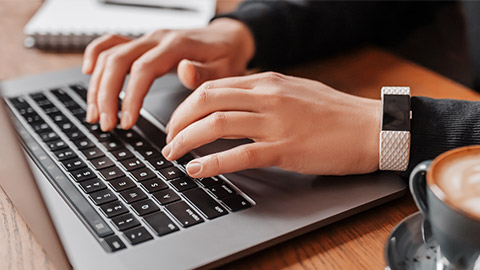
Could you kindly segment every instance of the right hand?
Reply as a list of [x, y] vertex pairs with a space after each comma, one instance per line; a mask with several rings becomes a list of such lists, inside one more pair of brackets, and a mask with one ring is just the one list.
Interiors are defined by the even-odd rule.
[[214, 21], [204, 28], [188, 30], [158, 30], [134, 40], [125, 37], [114, 35], [104, 35], [91, 42], [87, 47], [85, 51], [82, 71], [86, 74], [92, 74], [90, 81], [87, 98], [87, 122], [94, 123], [100, 121], [101, 130], [106, 131], [116, 128], [117, 120], [118, 97], [123, 85], [126, 75], [130, 72], [130, 77], [127, 84], [121, 110], [121, 128], [126, 129], [132, 128], [137, 120], [145, 97], [153, 81], [176, 67], [178, 75], [184, 86], [190, 89], [194, 89], [206, 81], [219, 78], [243, 74], [249, 61], [253, 56], [255, 49], [253, 37], [247, 27], [242, 23], [236, 20], [225, 18], [221, 18]]

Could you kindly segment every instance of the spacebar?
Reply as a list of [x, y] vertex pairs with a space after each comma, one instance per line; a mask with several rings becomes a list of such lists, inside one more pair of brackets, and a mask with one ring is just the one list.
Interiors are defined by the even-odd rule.
[[31, 136], [18, 121], [16, 121], [17, 130], [23, 140], [23, 143], [27, 146], [26, 149], [30, 156], [48, 179], [68, 204], [88, 227], [94, 233], [99, 237], [103, 238], [114, 233], [107, 223], [100, 216], [70, 180], [50, 157]]

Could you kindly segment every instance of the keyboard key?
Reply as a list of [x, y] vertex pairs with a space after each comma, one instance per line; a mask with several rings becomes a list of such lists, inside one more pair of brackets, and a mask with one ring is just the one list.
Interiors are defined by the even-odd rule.
[[250, 201], [249, 203], [246, 199], [239, 195], [235, 195], [224, 199], [223, 202], [227, 207], [230, 211], [237, 211], [248, 208], [251, 206]]
[[76, 154], [72, 149], [68, 148], [66, 149], [65, 149], [54, 152], [55, 155], [59, 161], [63, 161], [69, 159], [78, 157], [77, 156]]
[[182, 178], [175, 180], [173, 180], [170, 182], [174, 187], [177, 191], [182, 192], [189, 189], [196, 188], [197, 186], [197, 184], [191, 179], [186, 177], [182, 177]]
[[103, 239], [103, 240], [105, 244], [104, 244], [108, 249], [111, 252], [113, 252], [126, 248], [125, 244], [121, 241], [119, 237], [115, 235], [114, 235]]
[[30, 107], [30, 106], [27, 101], [23, 98], [21, 97], [16, 97], [14, 98], [9, 98], [10, 101], [16, 109], [27, 108], [25, 107]]
[[51, 131], [51, 129], [49, 125], [42, 120], [42, 122], [32, 123], [32, 125], [31, 125], [35, 132], [40, 134], [46, 132]]
[[29, 114], [36, 113], [32, 107], [29, 107], [31, 106], [27, 104], [26, 107], [18, 108], [17, 108], [20, 114], [23, 115]]
[[223, 185], [218, 185], [207, 188], [216, 198], [222, 200], [228, 197], [235, 195], [236, 193], [234, 190], [225, 184], [221, 184]]
[[190, 154], [188, 153], [178, 159], [177, 160], [178, 163], [184, 165], [185, 165], [189, 162], [195, 158]]
[[117, 201], [112, 202], [110, 203], [104, 204], [100, 207], [105, 216], [109, 218], [123, 214], [127, 213], [129, 211], [128, 210], [123, 203], [117, 200]]
[[47, 106], [52, 105], [52, 102], [49, 100], [45, 98], [46, 99], [40, 99], [36, 101], [39, 106], [42, 107], [42, 108]]
[[181, 201], [166, 206], [167, 210], [176, 218], [183, 227], [189, 227], [199, 223], [203, 222], [203, 220], [197, 212], [191, 207], [186, 203], [182, 201]]
[[73, 159], [66, 160], [62, 162], [62, 163], [68, 171], [73, 171], [86, 167], [86, 165], [81, 159], [77, 158], [73, 158]]
[[138, 202], [132, 204], [132, 207], [136, 214], [140, 216], [143, 216], [160, 210], [158, 206], [151, 200], [146, 200]]
[[112, 221], [114, 225], [118, 230], [123, 231], [137, 226], [141, 224], [140, 223], [132, 214], [127, 214], [112, 218]]
[[90, 161], [95, 168], [95, 169], [99, 170], [114, 166], [114, 165], [113, 161], [109, 158], [105, 156], [98, 158], [90, 160]]
[[97, 176], [88, 168], [85, 168], [71, 172], [76, 182], [81, 182], [90, 179], [94, 178]]
[[158, 212], [144, 217], [144, 219], [151, 229], [155, 231], [155, 233], [159, 236], [165, 235], [172, 232], [178, 231], [179, 229], [174, 223], [165, 213], [161, 212]]
[[70, 100], [71, 99], [68, 95], [64, 90], [60, 88], [55, 88], [57, 89], [52, 89], [50, 90], [52, 94], [56, 96], [60, 101]]
[[84, 123], [87, 128], [88, 128], [91, 133], [100, 132], [102, 132], [100, 128], [100, 125], [98, 124], [94, 124]]
[[115, 167], [106, 168], [99, 171], [102, 176], [108, 181], [112, 180], [113, 179], [125, 176], [125, 175], [121, 169], [115, 166]]
[[144, 181], [150, 179], [155, 178], [156, 176], [150, 169], [146, 168], [135, 170], [130, 172], [138, 182]]
[[137, 150], [144, 159], [149, 159], [159, 157], [161, 156], [161, 153], [155, 149], [151, 147], [145, 147], [138, 150]]
[[68, 121], [69, 122], [65, 121], [67, 122], [62, 122], [62, 123], [58, 125], [60, 129], [64, 132], [70, 132], [74, 130], [78, 130], [77, 129], [73, 124], [72, 122]]
[[126, 170], [129, 171], [135, 170], [138, 169], [145, 167], [145, 166], [141, 161], [136, 158], [132, 158], [127, 160], [121, 161], [121, 163]]
[[162, 205], [164, 205], [180, 200], [180, 199], [179, 195], [174, 192], [173, 190], [169, 189], [161, 191], [157, 192], [156, 192], [152, 194], [157, 201]]
[[134, 188], [120, 192], [120, 194], [125, 201], [130, 204], [131, 203], [142, 200], [147, 198], [147, 195], [139, 188]]
[[109, 132], [92, 132], [93, 135], [101, 142], [109, 141], [109, 140], [113, 139], [113, 134]]
[[90, 194], [90, 197], [95, 204], [98, 205], [99, 205], [117, 200], [117, 199], [113, 192], [107, 189], [104, 189]]
[[75, 108], [80, 107], [73, 99], [70, 99], [66, 100], [62, 102], [64, 106], [70, 110], [72, 110], [72, 108]]
[[108, 151], [116, 150], [122, 148], [123, 146], [118, 140], [114, 139], [110, 139], [109, 141], [103, 142], [102, 143]]
[[114, 157], [119, 161], [131, 158], [135, 157], [134, 156], [129, 150], [125, 149], [120, 149], [111, 152]]
[[109, 182], [113, 189], [118, 192], [121, 191], [131, 188], [136, 187], [135, 183], [129, 178], [125, 176], [123, 177], [112, 180]]
[[104, 155], [104, 154], [101, 150], [96, 147], [92, 148], [85, 150], [82, 151], [83, 155], [89, 160], [101, 157], [105, 156]]
[[27, 114], [23, 115], [23, 116], [27, 122], [28, 123], [31, 125], [32, 125], [39, 122], [44, 122], [42, 118], [36, 113], [30, 113], [32, 114]]
[[158, 170], [173, 166], [173, 164], [162, 157], [160, 157], [156, 158], [148, 159], [149, 162], [154, 168]]
[[133, 245], [136, 245], [143, 242], [153, 239], [153, 238], [150, 234], [146, 229], [142, 227], [139, 227], [126, 231], [124, 234], [129, 242]]
[[75, 84], [68, 86], [85, 101], [86, 101], [87, 93], [87, 89], [81, 85], [79, 84]]
[[107, 188], [106, 186], [101, 179], [96, 178], [96, 179], [87, 180], [80, 183], [80, 185], [84, 192], [88, 194], [93, 192], [101, 190]]
[[49, 117], [56, 123], [61, 123], [69, 120], [68, 119], [62, 112], [55, 112], [57, 113], [53, 113], [49, 114]]
[[223, 181], [217, 178], [200, 178], [202, 179], [197, 179], [200, 183], [202, 186], [207, 187], [207, 188], [212, 186], [217, 185], [223, 184]]
[[42, 107], [42, 108], [46, 114], [57, 113], [55, 112], [60, 112], [58, 108], [52, 104], [53, 105], [47, 105]]
[[68, 131], [64, 131], [67, 136], [71, 140], [73, 141], [85, 138], [85, 135], [80, 131], [76, 128]]
[[40, 138], [45, 142], [48, 142], [59, 139], [59, 136], [53, 131], [49, 131], [39, 134]]
[[86, 138], [82, 138], [84, 139], [75, 140], [72, 142], [76, 145], [79, 150], [82, 150], [94, 147], [96, 146], [88, 139]]
[[47, 98], [42, 92], [34, 92], [36, 93], [32, 93], [31, 92], [30, 97], [36, 101], [48, 99]]
[[128, 142], [138, 151], [140, 151], [138, 150], [144, 147], [150, 147], [148, 143], [145, 140], [141, 139], [135, 139], [137, 140], [132, 140]]
[[204, 213], [207, 218], [212, 219], [229, 213], [218, 203], [205, 192], [198, 188], [195, 189], [189, 190], [183, 193], [187, 198], [187, 199]]
[[168, 187], [166, 183], [162, 180], [160, 178], [156, 178], [156, 179], [147, 180], [143, 182], [142, 181], [142, 186], [150, 193], [151, 193], [165, 189], [169, 188]]
[[178, 178], [185, 176], [185, 175], [186, 174], [176, 167], [168, 167], [170, 168], [161, 169], [159, 172], [168, 180], [170, 180]]
[[57, 141], [48, 142], [47, 145], [51, 151], [55, 151], [68, 148], [67, 144], [62, 140], [55, 140]]

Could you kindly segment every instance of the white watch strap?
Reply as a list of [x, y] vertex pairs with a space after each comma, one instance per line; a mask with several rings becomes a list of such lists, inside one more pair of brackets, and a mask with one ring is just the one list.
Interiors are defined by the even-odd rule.
[[[409, 163], [410, 143], [410, 131], [394, 131], [382, 130], [380, 134], [379, 153], [379, 170], [404, 171], [407, 169]], [[384, 95], [406, 95], [410, 96], [410, 87], [400, 87], [382, 87], [382, 101]]]
[[409, 161], [410, 143], [410, 131], [380, 131], [379, 170], [401, 171], [405, 171], [407, 169]]

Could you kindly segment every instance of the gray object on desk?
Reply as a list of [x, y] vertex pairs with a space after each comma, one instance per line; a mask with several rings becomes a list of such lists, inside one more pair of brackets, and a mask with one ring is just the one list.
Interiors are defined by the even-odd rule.
[[[228, 179], [257, 204], [252, 207], [239, 212], [235, 212], [171, 234], [113, 253], [106, 253], [83, 224], [36, 166], [30, 162], [32, 170], [69, 261], [75, 268], [82, 269], [177, 269], [208, 268], [218, 266], [339, 220], [394, 199], [404, 194], [406, 189], [406, 182], [393, 173], [376, 173], [367, 175], [338, 177], [323, 177], [293, 173], [274, 168], [243, 171], [226, 175]], [[175, 75], [167, 75], [155, 81], [146, 99], [142, 115], [162, 129], [176, 106], [191, 92], [182, 87]], [[2, 84], [4, 97], [16, 96], [34, 91], [43, 90], [74, 82], [88, 82], [88, 77], [81, 74], [79, 67], [67, 70], [8, 81]], [[196, 155], [231, 147], [243, 141], [221, 140], [198, 149]], [[17, 197], [11, 200], [16, 204], [29, 204], [33, 207], [41, 207], [41, 203], [31, 201], [27, 198]], [[31, 178], [20, 179], [23, 187], [36, 188]], [[39, 231], [34, 229], [41, 224], [29, 222], [33, 219], [26, 217], [28, 224], [37, 235]], [[16, 193], [14, 185], [4, 191], [9, 195]], [[20, 214], [29, 215], [28, 211], [22, 211], [19, 207]], [[19, 168], [25, 168], [25, 163], [20, 161]], [[12, 141], [0, 141], [1, 145]], [[53, 252], [57, 257], [62, 254]]]

